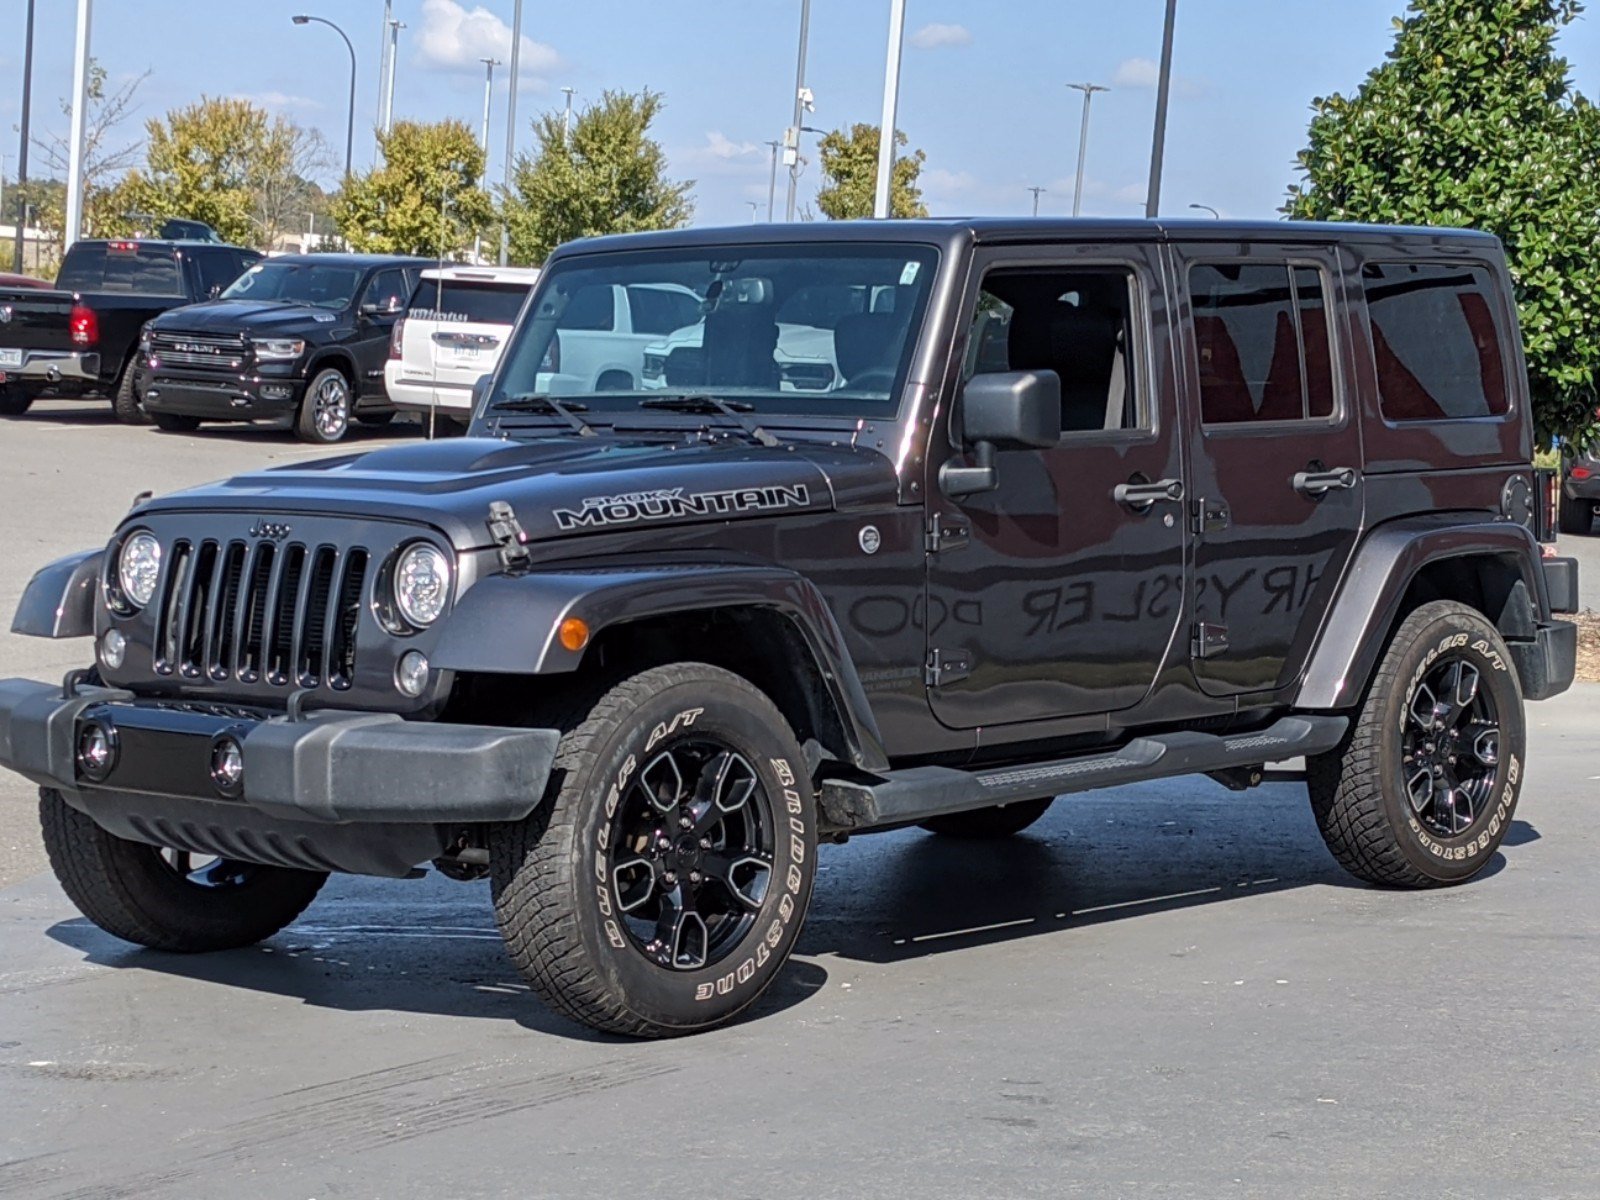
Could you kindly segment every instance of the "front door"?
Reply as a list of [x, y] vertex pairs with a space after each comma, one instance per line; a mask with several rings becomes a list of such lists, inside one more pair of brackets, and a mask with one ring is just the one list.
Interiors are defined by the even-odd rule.
[[384, 372], [394, 325], [410, 296], [407, 274], [401, 268], [385, 268], [374, 274], [361, 294], [356, 319], [357, 339], [353, 349], [362, 377], [360, 389], [362, 394], [385, 394]]
[[1364, 508], [1361, 443], [1342, 317], [1348, 306], [1334, 303], [1345, 283], [1338, 254], [1331, 246], [1193, 245], [1174, 247], [1172, 275], [1179, 291], [1188, 424], [1193, 430], [1190, 507], [1195, 530], [1192, 646], [1201, 689], [1215, 695], [1273, 691], [1295, 681], [1360, 532]]
[[1051, 449], [999, 452], [997, 489], [952, 500], [938, 490], [938, 462], [929, 463], [930, 546], [927, 589], [928, 693], [936, 718], [951, 728], [1005, 725], [1126, 709], [1145, 697], [1169, 652], [1184, 608], [1182, 451], [1158, 250], [1138, 245], [999, 249], [979, 256], [966, 301], [971, 336], [951, 398], [976, 373], [1026, 369], [1055, 371], [1062, 377], [1062, 432]]

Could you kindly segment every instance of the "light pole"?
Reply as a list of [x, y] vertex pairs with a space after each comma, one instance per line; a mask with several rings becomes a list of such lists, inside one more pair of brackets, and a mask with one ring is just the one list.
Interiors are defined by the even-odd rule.
[[391, 131], [393, 122], [393, 106], [399, 30], [408, 27], [400, 20], [389, 20], [388, 25], [389, 38], [386, 69], [383, 131], [386, 135]]
[[570, 141], [570, 134], [573, 112], [573, 98], [575, 89], [571, 87], [562, 87], [562, 92], [566, 95], [563, 119], [563, 147], [567, 146]]
[[1106, 87], [1090, 83], [1070, 83], [1065, 86], [1083, 92], [1083, 105], [1072, 215], [1076, 217], [1080, 215], [1081, 207], [1081, 198], [1085, 171], [1087, 142], [1089, 129], [1091, 101], [1093, 93], [1108, 91]]
[[78, 0], [73, 84], [68, 153], [68, 173], [63, 242], [63, 252], [80, 237], [83, 208], [83, 164], [92, 0]]
[[292, 23], [303, 26], [313, 22], [326, 25], [337, 33], [345, 43], [350, 56], [350, 77], [344, 179], [348, 183], [352, 174], [353, 134], [357, 68], [356, 54], [350, 39], [338, 25], [322, 17], [300, 14], [292, 17]]
[[485, 89], [483, 110], [481, 143], [485, 158], [485, 176], [488, 168], [489, 138], [492, 86], [494, 67], [502, 64], [490, 56], [479, 60], [486, 65]]
[[805, 109], [811, 105], [811, 95], [805, 84], [805, 74], [809, 26], [810, 0], [801, 0], [801, 11], [792, 124], [785, 132], [785, 161], [789, 168], [789, 175], [786, 204], [786, 221], [792, 222], [795, 218], [799, 167], [799, 135]]
[[378, 76], [378, 99], [375, 132], [387, 130], [388, 126], [388, 118], [385, 108], [385, 83], [388, 73], [389, 45], [389, 28], [393, 19], [393, 0], [384, 0], [383, 18], [380, 28], [380, 58]]
[[750, 222], [755, 224], [760, 202], [752, 200], [745, 201], [751, 207], [751, 213]]
[[1032, 215], [1037, 218], [1039, 207], [1039, 196], [1048, 190], [1041, 186], [1031, 186], [1026, 189], [1032, 193]]
[[905, 0], [890, 0], [890, 19], [885, 73], [883, 106], [879, 134], [879, 147], [874, 204], [874, 217], [881, 219], [890, 216], [890, 199], [896, 136], [896, 121], [905, 8]]
[[1163, 41], [1159, 71], [1150, 174], [1145, 211], [1147, 218], [1154, 218], [1158, 214], [1171, 74], [1171, 68], [1177, 0], [1167, 0], [1164, 22]]
[[[513, 32], [510, 65], [506, 150], [504, 168], [503, 204], [509, 201], [513, 176], [516, 139], [516, 105], [520, 74], [520, 48], [523, 12], [523, 0], [516, 0], [514, 7]], [[500, 246], [498, 258], [499, 266], [507, 265], [509, 252], [509, 223], [502, 219]]]
[[21, 103], [19, 132], [20, 137], [16, 186], [18, 201], [18, 219], [13, 254], [14, 271], [22, 273], [26, 206], [27, 161], [30, 133], [30, 105], [35, 7], [34, 0], [27, 1], [24, 43], [23, 91]]
[[771, 140], [764, 143], [771, 149], [771, 162], [769, 180], [769, 195], [767, 205], [767, 220], [770, 224], [774, 218], [775, 190], [778, 155], [783, 142], [776, 140]]
[[1202, 210], [1210, 214], [1212, 218], [1220, 220], [1220, 214], [1217, 209], [1208, 205], [1197, 203], [1191, 203], [1187, 206], [1191, 209]]

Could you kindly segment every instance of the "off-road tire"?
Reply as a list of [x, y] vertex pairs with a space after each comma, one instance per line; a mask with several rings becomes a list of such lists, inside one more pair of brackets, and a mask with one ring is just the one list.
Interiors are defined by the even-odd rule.
[[1003, 839], [1020, 833], [1042, 818], [1053, 803], [1053, 798], [1039, 800], [1023, 801], [981, 809], [940, 816], [921, 823], [921, 828], [937, 835], [962, 839], [979, 840]]
[[[1388, 646], [1340, 746], [1308, 760], [1308, 790], [1317, 825], [1331, 853], [1346, 870], [1370, 883], [1403, 888], [1428, 888], [1463, 883], [1486, 867], [1509, 829], [1524, 773], [1526, 739], [1521, 690], [1508, 652], [1495, 626], [1476, 610], [1451, 600], [1425, 603], [1405, 618]], [[1445, 654], [1460, 657], [1475, 667], [1495, 706], [1499, 726], [1497, 760], [1485, 802], [1470, 825], [1453, 837], [1425, 828], [1406, 793], [1403, 741], [1407, 708], [1426, 672]]]
[[[597, 1030], [639, 1038], [684, 1035], [725, 1023], [755, 1001], [779, 973], [798, 937], [811, 895], [816, 853], [815, 799], [794, 734], [769, 698], [742, 678], [709, 664], [683, 663], [649, 669], [619, 682], [566, 726], [545, 798], [527, 819], [497, 827], [491, 839], [491, 880], [495, 912], [509, 955], [550, 1008]], [[628, 811], [632, 789], [665, 751], [713, 738], [739, 754], [754, 771], [774, 833], [769, 881], [748, 928], [713, 959], [698, 967], [669, 967], [648, 956], [628, 930], [608, 844], [616, 815]]]
[[152, 419], [145, 409], [137, 391], [135, 380], [136, 369], [134, 360], [130, 359], [124, 366], [111, 404], [117, 423], [137, 426], [150, 424]]
[[20, 385], [0, 385], [0, 416], [17, 417], [24, 415], [32, 405], [34, 399]]
[[198, 429], [201, 423], [200, 419], [193, 416], [182, 414], [156, 412], [151, 414], [151, 418], [158, 429], [164, 432], [175, 433], [186, 433], [193, 432]]
[[1560, 533], [1588, 536], [1592, 531], [1593, 523], [1593, 502], [1588, 500], [1563, 498], [1559, 502], [1558, 523]]
[[55, 875], [70, 900], [93, 924], [121, 939], [158, 950], [181, 953], [207, 952], [249, 946], [270, 936], [296, 919], [313, 900], [327, 878], [326, 874], [271, 866], [251, 866], [241, 882], [224, 887], [205, 887], [182, 876], [164, 861], [157, 847], [116, 837], [70, 806], [54, 788], [40, 790], [40, 816], [44, 843]]

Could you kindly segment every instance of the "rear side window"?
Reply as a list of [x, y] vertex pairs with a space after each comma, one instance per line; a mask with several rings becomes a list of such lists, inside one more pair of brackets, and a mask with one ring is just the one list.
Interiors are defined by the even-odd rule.
[[1492, 301], [1494, 282], [1489, 269], [1480, 266], [1424, 263], [1368, 263], [1362, 270], [1383, 416], [1392, 421], [1433, 421], [1501, 415], [1507, 411], [1508, 400], [1500, 341]]
[[1334, 389], [1326, 281], [1321, 269], [1307, 265], [1232, 262], [1195, 264], [1188, 272], [1203, 424], [1212, 425], [1327, 419], [1334, 414]]
[[569, 300], [557, 324], [558, 329], [574, 331], [608, 331], [614, 328], [614, 297], [611, 284], [581, 286]]
[[194, 252], [194, 261], [198, 273], [201, 295], [207, 297], [220, 294], [242, 273], [238, 257], [234, 252], [224, 250], [210, 251]]
[[664, 335], [697, 323], [700, 318], [700, 301], [693, 293], [670, 288], [633, 286], [627, 288], [632, 330], [636, 334]]
[[174, 251], [168, 247], [150, 246], [132, 242], [113, 243], [74, 247], [67, 255], [57, 279], [57, 288], [63, 290], [145, 295], [178, 296], [184, 292]]
[[411, 295], [409, 315], [420, 319], [450, 322], [513, 325], [531, 285], [478, 281], [422, 279]]

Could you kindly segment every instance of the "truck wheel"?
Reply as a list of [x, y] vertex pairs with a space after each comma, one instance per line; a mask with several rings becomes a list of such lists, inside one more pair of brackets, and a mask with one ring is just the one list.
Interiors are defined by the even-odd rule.
[[1505, 645], [1495, 627], [1477, 611], [1457, 602], [1437, 601], [1420, 606], [1400, 625], [1340, 746], [1308, 761], [1308, 789], [1320, 832], [1333, 855], [1351, 874], [1373, 883], [1411, 889], [1462, 883], [1484, 868], [1508, 831], [1520, 789], [1525, 759], [1525, 731], [1521, 691]]
[[346, 435], [352, 416], [351, 384], [340, 370], [330, 367], [319, 371], [309, 383], [296, 420], [296, 433], [302, 441], [321, 444], [335, 443]]
[[217, 859], [198, 867], [189, 854], [116, 837], [67, 804], [54, 788], [40, 791], [40, 814], [44, 843], [55, 874], [67, 896], [86, 917], [103, 930], [125, 940], [159, 950], [184, 953], [213, 951], [252, 945], [290, 924], [311, 902], [326, 880], [326, 874]]
[[156, 427], [165, 432], [183, 433], [192, 432], [198, 428], [201, 422], [198, 418], [188, 415], [158, 412], [151, 415]]
[[134, 360], [130, 359], [124, 367], [116, 390], [112, 399], [112, 407], [116, 420], [120, 423], [128, 425], [147, 425], [151, 423], [151, 417], [146, 411], [136, 389]]
[[705, 664], [685, 663], [645, 670], [610, 689], [562, 739], [548, 795], [530, 817], [498, 828], [491, 842], [491, 879], [496, 916], [511, 957], [543, 1000], [555, 1010], [597, 1030], [639, 1037], [673, 1036], [703, 1030], [728, 1021], [755, 1000], [776, 976], [794, 946], [806, 913], [813, 885], [816, 829], [814, 796], [794, 734], [769, 698], [737, 675]]
[[1559, 531], [1566, 534], [1587, 535], [1591, 532], [1593, 521], [1593, 505], [1591, 501], [1567, 498], [1563, 496], [1559, 504], [1558, 519]]
[[938, 835], [971, 840], [1001, 839], [1021, 832], [1039, 820], [1053, 804], [1053, 798], [1040, 800], [1024, 801], [937, 817], [921, 823], [921, 828]]
[[14, 417], [24, 415], [31, 406], [33, 399], [22, 387], [13, 385], [0, 385], [0, 416]]

